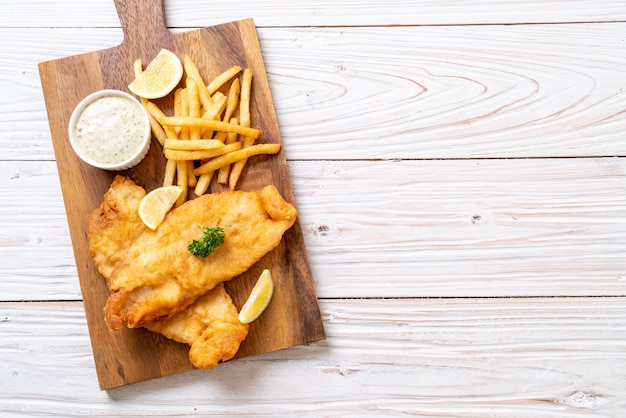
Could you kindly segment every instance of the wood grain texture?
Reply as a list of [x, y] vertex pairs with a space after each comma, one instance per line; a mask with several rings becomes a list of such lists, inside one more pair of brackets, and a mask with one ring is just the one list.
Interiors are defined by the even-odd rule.
[[[352, 30], [315, 28], [309, 35], [275, 31], [276, 51], [289, 50], [292, 56], [268, 53], [268, 71], [275, 75], [277, 109], [284, 135], [297, 144], [290, 147], [290, 158], [374, 159], [379, 158], [472, 158], [594, 156], [623, 155], [625, 150], [621, 137], [626, 123], [626, 114], [623, 107], [626, 57], [623, 53], [623, 24], [611, 25], [490, 26], [453, 28], [444, 27], [362, 28]], [[312, 63], [306, 60], [307, 56], [320, 57]], [[311, 118], [311, 112], [319, 113], [321, 117]], [[321, 150], [316, 141], [327, 145]], [[317, 138], [307, 142], [305, 136]]]
[[93, 371], [87, 328], [80, 303], [0, 304], [0, 328], [4, 337], [0, 342], [0, 369], [6, 374], [0, 381], [0, 411], [5, 418], [53, 413], [65, 416], [265, 416], [351, 416], [486, 417], [618, 417], [626, 406], [626, 382], [622, 372], [626, 364], [626, 299], [621, 298], [463, 299], [346, 300], [322, 301], [321, 306], [328, 340], [232, 362], [210, 371], [197, 370], [99, 393]]
[[[187, 370], [191, 367], [186, 348], [142, 329], [110, 332], [104, 320], [102, 310], [110, 293], [93, 263], [89, 250], [87, 231], [89, 216], [98, 207], [115, 174], [87, 166], [72, 151], [67, 136], [67, 126], [72, 111], [81, 99], [95, 91], [105, 89], [127, 90], [127, 85], [133, 80], [132, 63], [137, 57], [147, 64], [163, 47], [180, 55], [190, 54], [208, 81], [233, 65], [250, 69], [254, 75], [250, 107], [252, 122], [263, 134], [262, 142], [280, 144], [281, 140], [254, 23], [250, 19], [174, 35], [168, 31], [164, 19], [161, 0], [145, 0], [133, 2], [118, 0], [116, 4], [125, 37], [119, 46], [98, 51], [40, 63], [39, 70], [79, 278], [90, 331], [100, 386], [105, 389]], [[237, 307], [242, 307], [262, 269], [270, 268], [280, 290], [274, 294], [272, 307], [254, 324], [236, 356], [241, 357], [267, 352], [322, 339], [324, 334], [300, 225], [297, 220], [295, 225], [286, 232], [279, 246], [262, 258], [260, 267], [251, 269], [226, 285]], [[259, 190], [267, 184], [274, 184], [286, 200], [295, 203], [285, 158], [282, 153], [273, 158], [259, 157], [250, 161], [238, 186], [242, 190]], [[136, 167], [124, 173], [149, 190], [162, 185], [165, 160], [157, 142], [153, 139], [153, 144], [146, 158]], [[172, 114], [172, 98], [157, 101], [166, 114]], [[221, 186], [215, 185], [209, 191], [215, 192], [223, 190]], [[269, 339], [265, 336], [270, 330], [274, 337]]]
[[[626, 223], [626, 160], [622, 158], [581, 159], [394, 161], [290, 161], [289, 166], [318, 297], [326, 298], [369, 297], [557, 296], [624, 295], [626, 291]], [[0, 225], [6, 240], [0, 244], [0, 259], [7, 260], [0, 272], [0, 299], [5, 300], [77, 300], [78, 294], [69, 236], [54, 162], [11, 162], [0, 166], [0, 197], [13, 204], [3, 207]], [[27, 219], [43, 219], [41, 206], [48, 208], [46, 218], [34, 226]], [[24, 261], [24, 254], [38, 254], [38, 263]]]
[[0, 259], [2, 263], [0, 270], [0, 300], [26, 301], [41, 300], [82, 300], [74, 256], [72, 249], [66, 214], [63, 202], [56, 164], [52, 162], [5, 162], [0, 163], [0, 199], [3, 203], [0, 208]]
[[112, 0], [21, 1], [4, 4], [0, 22], [0, 142], [0, 417], [49, 416], [346, 416], [622, 418], [625, 414], [625, 359], [624, 136], [626, 3], [622, 0], [354, 1], [242, 1], [164, 0], [167, 23], [174, 33], [250, 17], [255, 19], [318, 293], [327, 337], [325, 341], [228, 362], [209, 372], [195, 370], [100, 392], [97, 380], [37, 67], [40, 62], [117, 46], [124, 37]]
[[[453, 158], [491, 158], [613, 156], [626, 154], [622, 132], [626, 131], [626, 113], [623, 106], [626, 58], [623, 37], [626, 23], [603, 24], [504, 26], [343, 28], [275, 28], [259, 30], [271, 91], [280, 121], [280, 129], [288, 159]], [[9, 116], [0, 120], [0, 159], [53, 159], [39, 82], [33, 80], [37, 62], [115, 45], [122, 40], [118, 31], [110, 29], [46, 29], [36, 35], [29, 29], [0, 29], [0, 36], [13, 38], [20, 48], [0, 45], [0, 55], [6, 54], [4, 73], [11, 85], [0, 107]]]
[[[533, 23], [612, 22], [626, 20], [626, 7], [621, 0], [530, 0], [522, 2], [511, 0], [462, 1], [446, 0], [434, 2], [426, 0], [397, 0], [386, 2], [347, 0], [339, 2], [328, 0], [310, 0], [285, 3], [280, 0], [232, 0], [228, 2], [208, 2], [201, 0], [165, 0], [165, 10], [169, 25], [176, 27], [203, 27], [253, 17], [259, 26], [358, 26], [387, 25], [447, 25]], [[23, 0], [11, 5], [7, 13], [0, 15], [0, 27], [49, 27], [52, 21], [55, 27], [105, 27], [120, 26], [111, 0], [65, 0], [62, 8], [48, 8], [44, 0]]]

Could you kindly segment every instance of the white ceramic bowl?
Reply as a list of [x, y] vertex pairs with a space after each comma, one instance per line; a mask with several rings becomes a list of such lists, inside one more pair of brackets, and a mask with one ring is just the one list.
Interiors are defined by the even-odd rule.
[[[74, 151], [83, 161], [92, 166], [102, 169], [115, 171], [126, 170], [138, 165], [145, 157], [149, 150], [151, 142], [151, 131], [148, 113], [138, 100], [129, 94], [118, 90], [102, 90], [91, 94], [83, 99], [76, 107], [71, 116], [68, 128], [70, 143]], [[122, 107], [105, 108], [102, 106], [118, 106]], [[127, 132], [131, 124], [133, 132]], [[132, 114], [133, 122], [128, 122]], [[89, 126], [85, 125], [85, 121], [89, 121]], [[89, 106], [97, 102], [95, 106]]]

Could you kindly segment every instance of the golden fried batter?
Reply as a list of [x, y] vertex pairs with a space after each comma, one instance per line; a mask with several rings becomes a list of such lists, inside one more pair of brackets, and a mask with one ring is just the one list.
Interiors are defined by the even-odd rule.
[[103, 202], [99, 208], [94, 211], [90, 218], [88, 233], [89, 238], [90, 252], [97, 268], [106, 279], [108, 285], [114, 270], [120, 265], [126, 256], [126, 252], [133, 242], [147, 229], [140, 218], [138, 212], [138, 208], [142, 199], [146, 195], [146, 191], [126, 177], [116, 176], [108, 191], [105, 193]]
[[[170, 212], [156, 231], [144, 230], [125, 252], [123, 259], [110, 276], [109, 285], [112, 291], [105, 308], [105, 316], [111, 330], [120, 329], [125, 321], [129, 327], [138, 327], [171, 316], [184, 309], [221, 282], [226, 281], [246, 271], [257, 261], [280, 243], [283, 233], [294, 224], [297, 213], [295, 207], [284, 200], [276, 188], [270, 185], [257, 192], [236, 191], [204, 195], [189, 201]], [[201, 238], [202, 232], [199, 225], [224, 227], [225, 242], [205, 259], [193, 256], [187, 249], [192, 240]]]
[[[189, 344], [191, 348], [189, 355], [191, 362], [197, 367], [207, 369], [214, 367], [220, 361], [231, 359], [237, 352], [241, 343], [247, 337], [248, 325], [240, 323], [237, 318], [238, 312], [230, 297], [221, 283], [186, 309], [171, 318], [150, 324], [147, 328], [176, 341]], [[144, 189], [123, 176], [117, 176], [105, 196], [102, 205], [92, 214], [89, 225], [89, 240], [91, 254], [97, 267], [110, 286], [110, 277], [124, 258], [132, 243], [147, 229], [139, 217], [138, 208], [141, 200], [146, 193]]]
[[192, 363], [197, 367], [207, 369], [214, 367], [219, 361], [225, 361], [232, 358], [247, 335], [249, 325], [241, 323], [238, 319], [238, 312], [224, 286], [220, 283], [206, 295], [200, 297], [189, 307], [170, 318], [145, 325], [147, 329], [161, 334], [168, 338], [191, 345], [189, 356]]

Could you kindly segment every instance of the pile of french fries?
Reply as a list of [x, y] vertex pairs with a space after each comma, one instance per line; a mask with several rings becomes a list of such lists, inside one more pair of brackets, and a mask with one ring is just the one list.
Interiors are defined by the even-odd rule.
[[[174, 116], [168, 116], [153, 102], [141, 97], [140, 99], [150, 115], [150, 122], [153, 134], [161, 145], [167, 161], [163, 181], [164, 186], [175, 184], [184, 190], [175, 205], [182, 205], [188, 198], [192, 189], [198, 197], [206, 192], [216, 172], [218, 183], [228, 185], [231, 190], [235, 189], [248, 159], [254, 155], [265, 154], [277, 154], [280, 150], [280, 144], [255, 144], [262, 132], [250, 126], [250, 97], [252, 82], [252, 73], [248, 68], [243, 71], [238, 65], [229, 68], [207, 84], [203, 79], [193, 59], [186, 55], [182, 64], [186, 75], [184, 86], [174, 90]], [[136, 60], [133, 65], [135, 77], [143, 71], [142, 60]], [[230, 82], [227, 95], [219, 90]]]

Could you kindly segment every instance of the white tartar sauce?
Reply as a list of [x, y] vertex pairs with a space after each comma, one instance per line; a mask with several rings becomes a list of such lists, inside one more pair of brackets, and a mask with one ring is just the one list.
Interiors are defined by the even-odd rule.
[[78, 118], [75, 127], [76, 144], [87, 157], [102, 164], [117, 164], [127, 161], [142, 147], [144, 135], [147, 128], [147, 123], [142, 112], [135, 103], [123, 97], [113, 96], [103, 96], [86, 106]]

